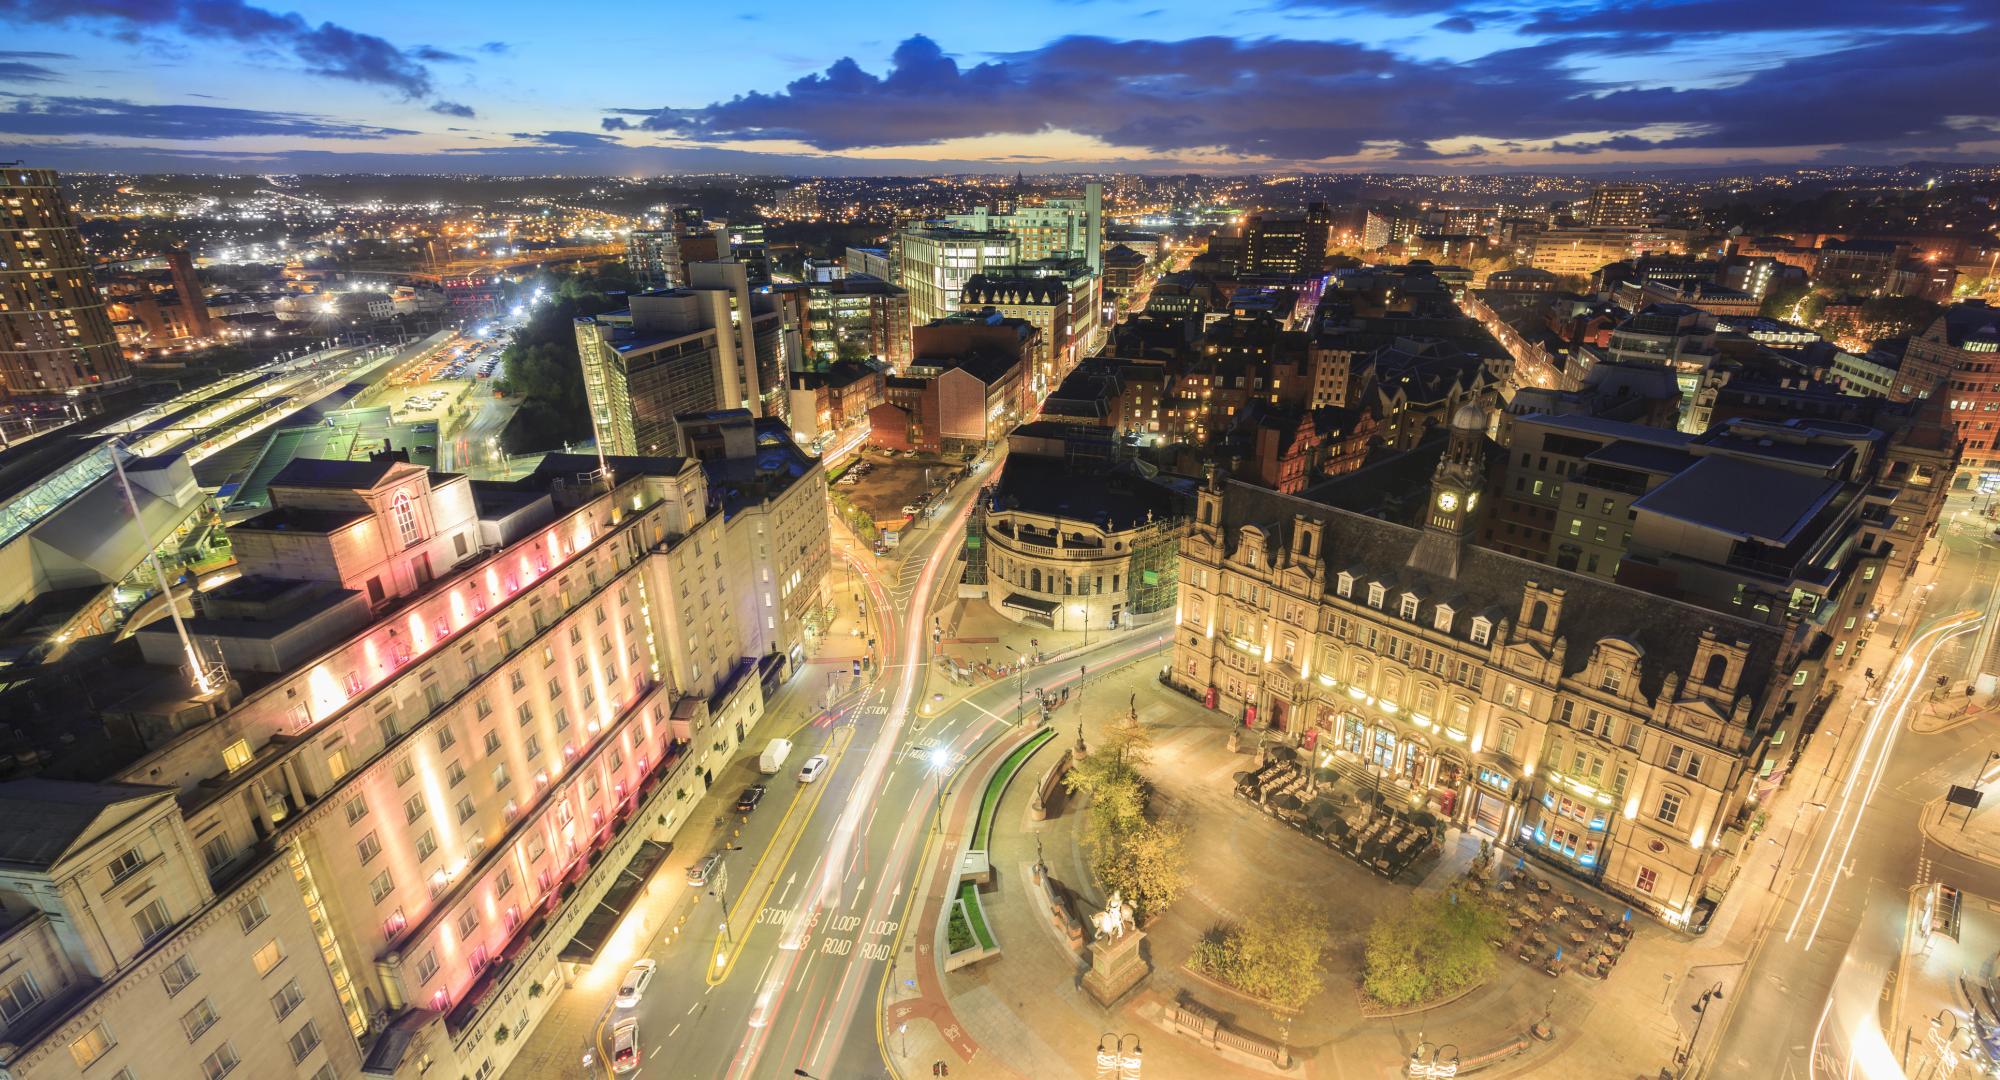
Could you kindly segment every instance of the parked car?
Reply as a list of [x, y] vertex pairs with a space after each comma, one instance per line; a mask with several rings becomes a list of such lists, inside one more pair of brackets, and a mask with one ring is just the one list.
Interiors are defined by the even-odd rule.
[[877, 557], [885, 556], [889, 553], [889, 549], [886, 543], [879, 539], [873, 543], [873, 552]]
[[615, 1072], [622, 1073], [630, 1072], [637, 1068], [640, 1060], [640, 1051], [637, 1033], [637, 1019], [629, 1017], [618, 1022], [614, 1029], [612, 1038], [613, 1054], [612, 1066]]
[[817, 779], [827, 766], [828, 758], [824, 755], [814, 755], [804, 762], [798, 774], [799, 783], [810, 783]]
[[616, 1006], [620, 1008], [632, 1008], [639, 1004], [656, 971], [657, 963], [651, 959], [640, 959], [634, 963], [622, 981], [615, 999]]
[[746, 813], [753, 811], [761, 801], [764, 796], [766, 789], [763, 784], [748, 786], [737, 799], [735, 806], [736, 811]]
[[714, 852], [703, 857], [688, 869], [686, 876], [688, 885], [701, 886], [706, 884], [722, 860], [722, 853]]

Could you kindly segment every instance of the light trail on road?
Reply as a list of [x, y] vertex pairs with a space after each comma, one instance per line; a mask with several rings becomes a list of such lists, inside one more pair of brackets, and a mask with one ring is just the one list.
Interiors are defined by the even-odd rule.
[[[1910, 650], [1898, 661], [1867, 724], [1844, 781], [1830, 823], [1807, 879], [1805, 892], [1787, 928], [1784, 940], [1791, 943], [1817, 893], [1819, 904], [1802, 948], [1811, 949], [1818, 935], [1867, 806], [1878, 785], [1901, 729], [1902, 719], [1923, 683], [1936, 652], [1948, 641], [1977, 629], [1985, 617], [1978, 612], [1961, 612], [1927, 628], [1910, 642]], [[1844, 821], [1847, 825], [1838, 856], [1827, 873], [1827, 861]], [[1858, 800], [1854, 796], [1865, 771], [1868, 777]], [[1871, 762], [1870, 752], [1879, 734], [1883, 739]]]
[[[913, 662], [892, 666], [884, 655], [882, 671], [898, 671], [894, 694], [851, 797], [845, 805], [829, 839], [819, 870], [779, 946], [791, 959], [766, 973], [756, 995], [750, 1026], [732, 1060], [729, 1076], [748, 1076], [753, 1072], [768, 1035], [767, 1018], [781, 1007], [804, 949], [799, 946], [812, 930], [816, 914], [838, 899], [842, 874], [850, 850], [860, 833], [864, 812], [871, 811], [899, 745], [901, 734], [925, 670], [914, 659], [923, 655], [926, 614], [941, 568], [954, 562], [954, 544], [972, 510], [974, 501], [969, 499], [937, 537], [898, 630], [901, 634], [884, 633], [885, 645], [896, 643], [896, 654]], [[891, 610], [878, 577], [851, 556], [885, 616]], [[908, 854], [899, 841], [890, 867], [881, 880], [902, 877]], [[842, 1024], [834, 1023], [814, 1056], [839, 1048]], [[841, 980], [844, 985], [852, 974], [857, 961], [850, 959]]]

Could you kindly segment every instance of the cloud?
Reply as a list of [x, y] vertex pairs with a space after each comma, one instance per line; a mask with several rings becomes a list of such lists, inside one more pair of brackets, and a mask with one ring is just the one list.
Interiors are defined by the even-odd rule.
[[475, 118], [477, 112], [471, 107], [462, 103], [440, 100], [429, 106], [429, 111], [437, 114], [465, 119]]
[[407, 52], [376, 35], [359, 32], [331, 22], [312, 23], [299, 14], [277, 12], [238, 0], [0, 0], [0, 23], [52, 25], [99, 24], [121, 38], [146, 38], [167, 30], [200, 39], [226, 41], [288, 53], [313, 74], [385, 88], [407, 99], [428, 98], [434, 94], [435, 84], [426, 62], [436, 60], [440, 50], [421, 48]]
[[1771, 31], [1788, 32], [1875, 29], [1933, 29], [1947, 25], [1988, 25], [1993, 17], [1990, 0], [1897, 0], [1892, 4], [1876, 0], [1763, 0], [1748, 4], [1735, 0], [1649, 0], [1645, 2], [1576, 6], [1540, 10], [1519, 28], [1523, 34], [1562, 35], [1584, 33], [1742, 34]]
[[60, 73], [42, 64], [31, 62], [41, 60], [73, 60], [75, 55], [59, 52], [24, 50], [0, 50], [0, 82], [13, 82], [17, 83], [59, 81], [65, 78]]
[[456, 154], [482, 154], [515, 153], [526, 150], [558, 154], [574, 152], [625, 149], [624, 144], [610, 136], [589, 132], [561, 130], [538, 132], [514, 132], [509, 135], [516, 143], [506, 146], [455, 148], [448, 148], [445, 152]]
[[408, 50], [408, 55], [413, 59], [427, 63], [463, 63], [470, 62], [470, 58], [435, 46], [421, 45]]
[[1434, 25], [1435, 29], [1456, 33], [1470, 34], [1476, 30], [1476, 26], [1470, 18], [1463, 16], [1453, 16], [1440, 21]]
[[506, 55], [512, 52], [512, 45], [505, 41], [488, 41], [476, 47], [476, 51], [489, 55]]
[[297, 139], [382, 139], [390, 136], [418, 134], [409, 130], [351, 123], [311, 114], [211, 106], [146, 104], [107, 98], [44, 96], [31, 97], [15, 96], [0, 108], [0, 134], [41, 137], [111, 137], [195, 141], [237, 137], [276, 136]]
[[1464, 156], [1466, 149], [1518, 145], [1560, 154], [1671, 148], [1815, 148], [1828, 145], [1954, 148], [1978, 137], [1946, 122], [1955, 102], [1985, 99], [1991, 69], [1984, 36], [1955, 33], [1855, 34], [1855, 43], [1749, 70], [1728, 85], [1626, 85], [1600, 75], [1607, 57], [1642, 57], [1619, 65], [1656, 78], [1652, 58], [1683, 40], [1671, 33], [1637, 29], [1614, 37], [1573, 34], [1461, 61], [1413, 58], [1355, 42], [1209, 37], [1172, 41], [1064, 37], [1037, 48], [963, 66], [927, 36], [906, 38], [879, 75], [847, 57], [774, 91], [754, 91], [702, 107], [612, 108], [600, 123], [605, 131], [648, 131], [711, 144], [791, 143], [831, 153], [937, 145], [971, 138], [1072, 133], [1118, 149], [1166, 155], [1223, 153], [1243, 159], [1300, 162], [1349, 158], [1387, 146], [1403, 145], [1402, 160]]

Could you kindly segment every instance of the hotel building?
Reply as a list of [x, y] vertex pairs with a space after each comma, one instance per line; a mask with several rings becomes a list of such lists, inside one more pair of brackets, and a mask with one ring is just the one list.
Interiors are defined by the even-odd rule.
[[756, 492], [711, 499], [712, 461], [553, 455], [522, 481], [484, 484], [414, 466], [395, 453], [366, 462], [295, 460], [271, 483], [272, 509], [233, 530], [243, 576], [197, 597], [184, 640], [163, 622], [138, 632], [146, 664], [109, 664], [101, 674], [102, 727], [39, 778], [0, 784], [0, 1070], [20, 1080], [79, 1077], [490, 1077], [505, 1069], [565, 983], [592, 962], [617, 966], [635, 949], [642, 929], [584, 916], [630, 904], [712, 777], [755, 730], [797, 622], [756, 610], [777, 600], [774, 569], [800, 575], [786, 590], [820, 590], [826, 538], [772, 519], [773, 501], [824, 490], [815, 459], [766, 460], [759, 440]]

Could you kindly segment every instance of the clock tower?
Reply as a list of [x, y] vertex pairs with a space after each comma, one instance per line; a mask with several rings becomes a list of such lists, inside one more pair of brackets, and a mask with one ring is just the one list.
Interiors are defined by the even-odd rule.
[[1422, 534], [1408, 561], [1411, 568], [1455, 579], [1462, 550], [1471, 537], [1486, 480], [1485, 449], [1488, 414], [1477, 402], [1469, 402], [1452, 414], [1448, 443], [1433, 475], [1429, 500], [1424, 511]]

